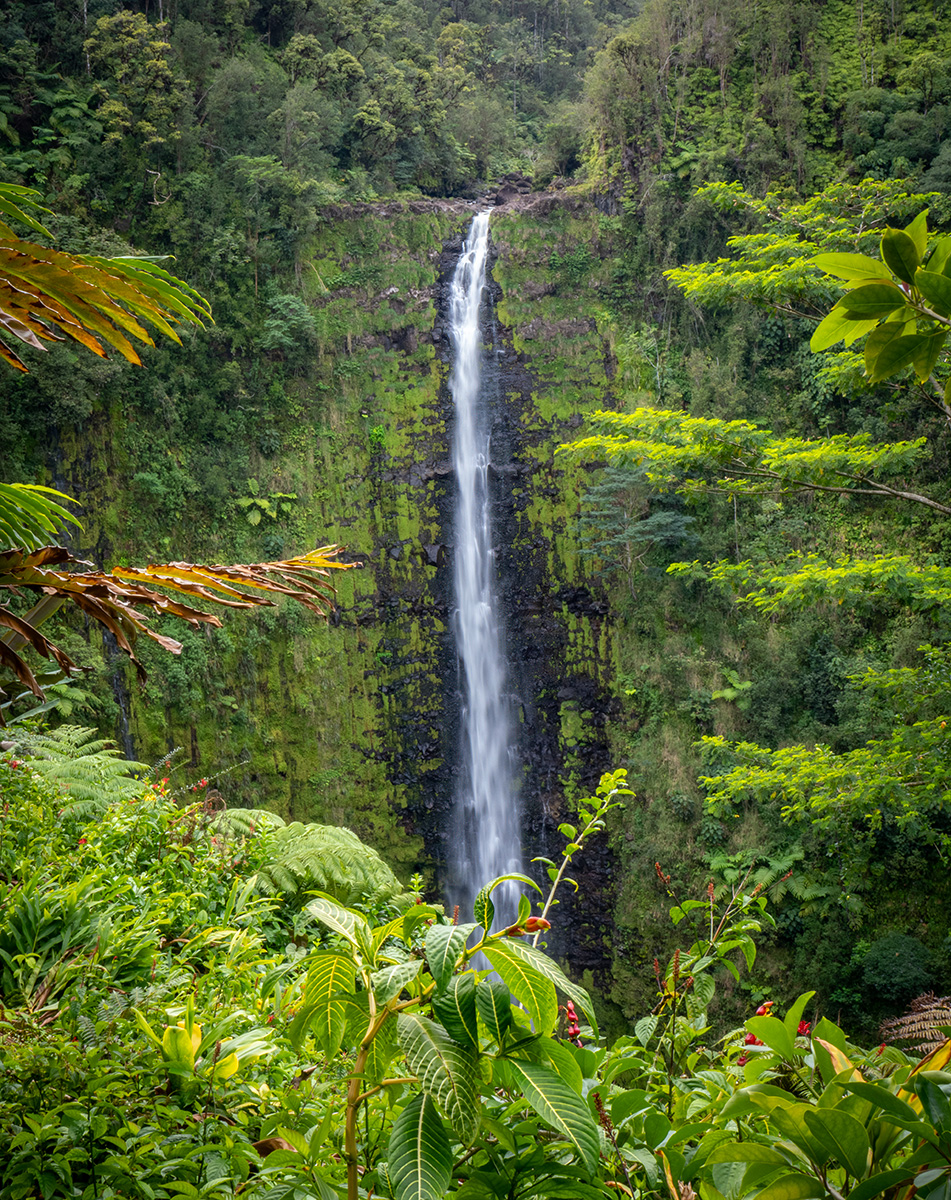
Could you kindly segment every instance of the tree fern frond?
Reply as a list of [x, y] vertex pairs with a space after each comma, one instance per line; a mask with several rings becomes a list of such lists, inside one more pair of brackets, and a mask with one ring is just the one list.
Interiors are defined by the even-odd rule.
[[17, 750], [30, 760], [30, 767], [64, 791], [71, 811], [78, 815], [89, 815], [117, 800], [139, 797], [143, 790], [142, 776], [150, 770], [147, 765], [122, 758], [119, 751], [108, 740], [96, 738], [95, 729], [66, 725], [42, 734], [26, 734], [17, 739]]
[[911, 1001], [908, 1012], [901, 1016], [884, 1021], [881, 1026], [881, 1034], [885, 1042], [897, 1044], [907, 1053], [926, 1054], [948, 1039], [945, 1031], [951, 1024], [951, 996], [937, 997], [933, 991], [921, 995]]
[[216, 832], [228, 837], [248, 837], [260, 832], [284, 827], [285, 823], [281, 817], [267, 809], [235, 809], [225, 809], [216, 815], [214, 822]]
[[366, 845], [349, 829], [323, 825], [295, 822], [277, 829], [270, 840], [271, 860], [258, 870], [258, 885], [263, 891], [292, 893], [313, 890], [328, 892], [344, 905], [364, 900], [377, 902], [395, 898], [403, 889], [396, 876], [375, 851]]

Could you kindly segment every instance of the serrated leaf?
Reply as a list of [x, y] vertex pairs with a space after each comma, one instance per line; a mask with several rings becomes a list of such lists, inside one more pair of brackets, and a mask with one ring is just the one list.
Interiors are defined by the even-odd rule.
[[513, 956], [528, 964], [574, 1002], [597, 1035], [598, 1027], [592, 1002], [588, 993], [584, 988], [570, 980], [551, 959], [529, 944], [514, 938], [503, 943], [495, 943], [495, 947], [503, 946], [506, 954]]
[[581, 1155], [590, 1177], [597, 1173], [600, 1154], [600, 1141], [597, 1127], [585, 1102], [551, 1068], [510, 1058], [507, 1064], [522, 1086], [523, 1096], [537, 1114], [561, 1136], [573, 1144]]
[[553, 983], [522, 957], [512, 952], [510, 945], [496, 943], [484, 948], [486, 957], [519, 1003], [525, 1008], [532, 1020], [536, 1033], [550, 1034], [557, 1020], [557, 999]]
[[390, 965], [375, 972], [369, 977], [377, 1005], [381, 1008], [397, 997], [408, 984], [417, 977], [422, 967], [422, 960], [414, 959], [408, 962]]
[[433, 1096], [460, 1140], [468, 1146], [475, 1137], [478, 1129], [480, 1110], [477, 1093], [477, 1057], [473, 1049], [454, 1042], [443, 1027], [418, 1014], [400, 1013], [397, 1022], [399, 1042], [406, 1056], [409, 1069], [418, 1079], [423, 1090]]
[[503, 981], [489, 978], [482, 981], [477, 985], [475, 997], [478, 1014], [493, 1040], [501, 1047], [504, 1036], [512, 1023], [510, 987]]
[[476, 985], [474, 975], [470, 972], [465, 974], [451, 978], [444, 992], [433, 1000], [432, 1006], [435, 1017], [442, 1024], [454, 1041], [463, 1045], [478, 1046], [478, 1033], [476, 999]]
[[910, 285], [914, 282], [915, 271], [920, 266], [921, 258], [915, 240], [908, 232], [888, 228], [881, 238], [881, 256], [884, 262], [897, 277]]
[[421, 1094], [415, 1098], [402, 1110], [393, 1126], [387, 1152], [388, 1175], [396, 1200], [444, 1200], [450, 1183], [453, 1160], [451, 1145], [436, 1108], [427, 1094]]
[[[397, 1050], [397, 1037], [396, 1020], [392, 1013], [388, 1013], [370, 1045], [364, 1069], [364, 1083], [368, 1086], [373, 1086], [387, 1077], [394, 1056]], [[361, 992], [354, 996], [345, 997], [347, 1008], [347, 1040], [352, 1045], [358, 1045], [365, 1036], [370, 1024], [368, 992]]]
[[469, 936], [477, 926], [474, 922], [457, 926], [435, 924], [427, 929], [425, 940], [425, 948], [427, 964], [436, 984], [437, 993], [443, 991], [455, 969], [457, 961]]

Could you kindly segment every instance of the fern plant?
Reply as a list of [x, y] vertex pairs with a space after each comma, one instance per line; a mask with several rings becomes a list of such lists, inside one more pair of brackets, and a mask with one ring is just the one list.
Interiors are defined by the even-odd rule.
[[253, 836], [259, 831], [267, 835], [263, 851], [265, 857], [255, 876], [257, 887], [266, 894], [283, 893], [289, 897], [316, 890], [330, 895], [343, 904], [368, 903], [372, 905], [395, 900], [405, 891], [393, 872], [373, 849], [367, 846], [350, 829], [296, 822], [285, 824], [280, 817], [266, 810], [229, 809], [217, 815], [215, 821], [216, 830], [229, 836]]
[[55, 730], [19, 734], [16, 743], [16, 752], [30, 757], [30, 767], [63, 791], [72, 814], [81, 817], [103, 810], [112, 802], [138, 797], [143, 791], [143, 779], [149, 772], [148, 765], [122, 758], [119, 750], [106, 739], [96, 738], [96, 729], [64, 724]]

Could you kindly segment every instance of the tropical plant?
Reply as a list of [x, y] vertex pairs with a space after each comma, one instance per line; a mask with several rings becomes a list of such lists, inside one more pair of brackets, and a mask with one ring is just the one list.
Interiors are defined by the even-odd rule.
[[[134, 364], [141, 361], [129, 337], [148, 345], [155, 344], [141, 321], [146, 321], [175, 342], [181, 341], [171, 324], [183, 322], [199, 327], [212, 318], [209, 303], [198, 293], [159, 265], [162, 259], [143, 257], [107, 257], [72, 255], [20, 240], [6, 223], [0, 220], [0, 328], [7, 336], [33, 348], [44, 351], [43, 341], [60, 340], [65, 334], [101, 357], [107, 355], [103, 342]], [[12, 184], [0, 184], [0, 214], [25, 224], [36, 233], [51, 236], [33, 214], [50, 212], [38, 203], [36, 190]], [[11, 347], [0, 339], [0, 358], [25, 373], [28, 367]]]

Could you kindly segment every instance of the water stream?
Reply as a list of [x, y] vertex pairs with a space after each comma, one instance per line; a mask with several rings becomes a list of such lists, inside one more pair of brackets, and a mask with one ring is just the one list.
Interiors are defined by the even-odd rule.
[[454, 634], [459, 663], [462, 718], [461, 772], [454, 807], [455, 818], [451, 856], [450, 901], [459, 904], [463, 919], [468, 919], [476, 892], [488, 880], [521, 867], [521, 845], [514, 760], [514, 728], [496, 583], [497, 566], [492, 537], [491, 450], [492, 391], [483, 342], [486, 270], [489, 245], [489, 211], [475, 216], [454, 273], [450, 295], [450, 334], [455, 358], [450, 384], [455, 414], [452, 460], [456, 481], [454, 544]]

